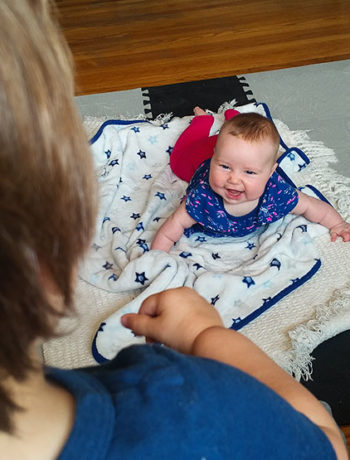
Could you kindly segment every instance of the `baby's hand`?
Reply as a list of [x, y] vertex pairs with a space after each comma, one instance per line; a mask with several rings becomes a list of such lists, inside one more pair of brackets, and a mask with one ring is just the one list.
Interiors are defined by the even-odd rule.
[[341, 223], [336, 225], [330, 229], [331, 240], [332, 242], [336, 241], [337, 237], [341, 237], [342, 238], [344, 242], [346, 242], [350, 241], [350, 223], [344, 221]]
[[224, 327], [217, 310], [192, 289], [183, 287], [181, 288], [167, 290], [151, 296], [144, 300], [141, 306], [138, 314], [127, 314], [122, 317], [122, 324], [133, 331], [137, 335], [145, 336], [148, 342], [159, 342], [186, 354], [191, 353], [193, 344], [197, 336], [206, 329], [216, 326]]

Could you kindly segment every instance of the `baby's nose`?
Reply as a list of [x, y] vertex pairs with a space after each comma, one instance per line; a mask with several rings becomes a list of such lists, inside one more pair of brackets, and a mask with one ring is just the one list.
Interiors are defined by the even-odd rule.
[[230, 175], [229, 176], [229, 183], [234, 184], [236, 184], [240, 182], [241, 181], [240, 176], [241, 175], [237, 172], [232, 171]]

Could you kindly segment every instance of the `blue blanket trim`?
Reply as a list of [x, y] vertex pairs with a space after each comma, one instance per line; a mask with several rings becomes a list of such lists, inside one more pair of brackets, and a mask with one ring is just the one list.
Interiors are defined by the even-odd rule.
[[332, 205], [327, 199], [315, 186], [309, 184], [307, 185], [306, 185], [302, 188], [306, 188], [306, 187], [312, 190], [315, 195], [321, 200], [329, 204], [333, 207]]
[[296, 185], [284, 171], [280, 166], [277, 166], [276, 171], [282, 178], [286, 182], [290, 184], [293, 188], [297, 189], [297, 187]]
[[92, 342], [91, 349], [93, 357], [97, 363], [101, 364], [109, 362], [109, 359], [107, 359], [102, 355], [98, 352], [97, 346], [96, 343], [97, 337], [100, 331], [103, 331], [103, 326], [107, 323], [103, 322], [100, 325], [100, 326], [94, 337]]
[[[299, 149], [295, 147], [289, 148], [283, 140], [281, 136], [280, 137], [280, 143], [281, 145], [286, 151], [281, 157], [279, 161], [286, 155], [292, 151], [296, 151], [305, 161], [309, 165], [310, 161], [305, 153]], [[269, 118], [273, 123], [273, 118], [272, 118], [270, 110], [266, 103], [260, 102], [256, 104], [257, 108], [260, 104], [262, 106], [265, 112], [267, 118]]]
[[145, 120], [116, 120], [112, 119], [110, 120], [106, 120], [100, 127], [97, 132], [90, 140], [90, 144], [92, 144], [96, 142], [101, 135], [105, 127], [109, 125], [126, 125], [138, 123], [150, 123], [149, 121]]
[[315, 259], [316, 261], [314, 265], [309, 272], [300, 278], [295, 282], [288, 286], [273, 298], [265, 299], [263, 305], [256, 310], [252, 313], [242, 320], [238, 319], [234, 319], [230, 329], [239, 330], [246, 325], [259, 316], [265, 311], [271, 307], [284, 297], [299, 287], [307, 281], [318, 271], [321, 266], [321, 259]]
[[[263, 108], [265, 112], [267, 118], [271, 120], [273, 123], [273, 121], [270, 110], [266, 103], [260, 102], [258, 103], [256, 103], [256, 105], [257, 107], [261, 105]], [[280, 135], [280, 143], [282, 147], [286, 150], [288, 150], [288, 146], [286, 145]]]
[[308, 163], [309, 165], [310, 161], [306, 154], [300, 149], [296, 147], [287, 148], [285, 147], [281, 144], [286, 150], [285, 151], [278, 159], [277, 162], [280, 163], [286, 156], [290, 155], [293, 151], [297, 153], [305, 162], [307, 165]]

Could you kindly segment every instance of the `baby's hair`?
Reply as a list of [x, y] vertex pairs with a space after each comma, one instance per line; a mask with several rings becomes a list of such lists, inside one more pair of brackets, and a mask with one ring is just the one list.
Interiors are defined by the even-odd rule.
[[225, 121], [220, 131], [219, 137], [223, 133], [224, 133], [239, 137], [246, 141], [253, 142], [258, 142], [263, 139], [270, 138], [275, 147], [276, 154], [276, 160], [277, 158], [280, 141], [280, 137], [276, 128], [273, 122], [267, 118], [255, 112], [249, 112], [237, 115], [230, 119]]
[[[32, 348], [36, 339], [46, 339], [53, 336], [57, 318], [71, 310], [73, 303], [73, 281], [78, 261], [90, 243], [95, 224], [97, 191], [88, 140], [75, 106], [71, 56], [62, 34], [51, 16], [50, 0], [0, 0], [0, 177], [0, 417], [0, 431], [13, 432], [12, 414], [18, 407], [13, 403], [6, 379], [24, 380], [33, 368]], [[46, 291], [49, 284], [52, 290], [63, 297], [64, 307], [55, 306]]]

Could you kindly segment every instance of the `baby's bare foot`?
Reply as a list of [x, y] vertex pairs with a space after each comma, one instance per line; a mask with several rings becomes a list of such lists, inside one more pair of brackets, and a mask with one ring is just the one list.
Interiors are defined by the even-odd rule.
[[196, 106], [193, 111], [194, 111], [195, 116], [209, 115], [208, 114], [207, 112], [206, 112], [201, 108], [197, 106]]

